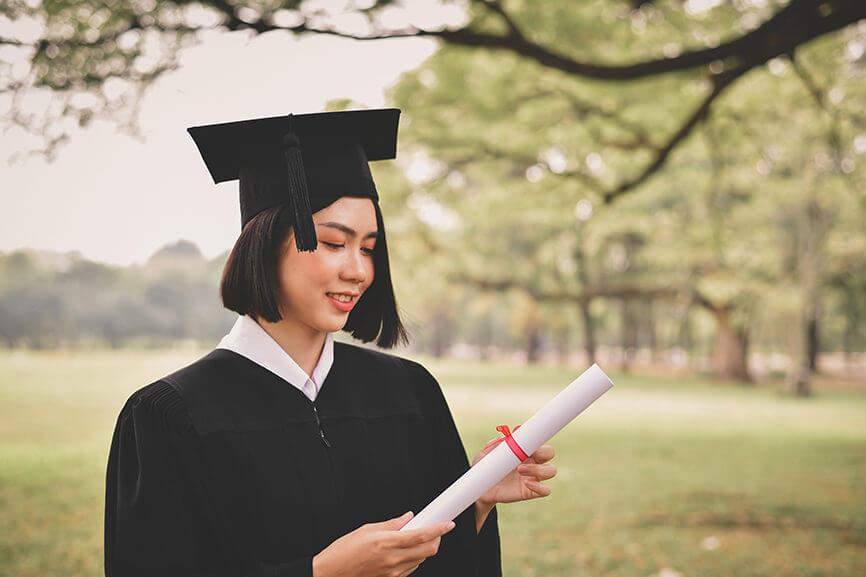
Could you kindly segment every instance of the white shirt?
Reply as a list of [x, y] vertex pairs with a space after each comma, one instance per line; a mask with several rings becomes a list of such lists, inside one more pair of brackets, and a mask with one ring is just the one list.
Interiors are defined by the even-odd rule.
[[224, 336], [216, 348], [230, 350], [247, 358], [298, 388], [314, 402], [333, 364], [333, 333], [328, 333], [318, 362], [311, 376], [308, 376], [289, 354], [285, 352], [273, 338], [251, 317], [244, 315], [239, 317], [228, 334]]

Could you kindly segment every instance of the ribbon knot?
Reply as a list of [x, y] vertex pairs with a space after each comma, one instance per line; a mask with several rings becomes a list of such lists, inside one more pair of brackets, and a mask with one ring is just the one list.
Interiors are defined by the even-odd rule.
[[[497, 444], [504, 440], [517, 458], [522, 462], [528, 459], [529, 457], [512, 436], [512, 432], [507, 425], [499, 425], [495, 429], [504, 435], [503, 437], [496, 440]], [[519, 429], [521, 425], [517, 425], [514, 429], [515, 433]]]

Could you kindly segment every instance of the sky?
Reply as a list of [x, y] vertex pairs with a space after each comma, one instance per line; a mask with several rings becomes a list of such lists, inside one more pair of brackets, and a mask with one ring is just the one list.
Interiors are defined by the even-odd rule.
[[[406, 71], [413, 69], [434, 53], [438, 44], [428, 39], [401, 39], [366, 42], [323, 36], [296, 38], [280, 31], [255, 37], [240, 33], [210, 33], [201, 43], [182, 52], [179, 69], [161, 78], [146, 94], [138, 120], [143, 141], [123, 133], [113, 124], [99, 121], [76, 133], [51, 162], [40, 156], [10, 162], [14, 154], [32, 144], [21, 132], [9, 131], [0, 141], [0, 200], [4, 210], [0, 222], [0, 252], [29, 248], [64, 252], [75, 251], [92, 260], [121, 265], [144, 262], [156, 249], [183, 238], [195, 242], [209, 258], [229, 249], [239, 233], [240, 221], [236, 181], [214, 185], [186, 129], [190, 126], [275, 115], [321, 111], [330, 99], [349, 98], [368, 107], [388, 106], [384, 92]], [[434, 11], [409, 15], [411, 22], [428, 24], [455, 16]]]

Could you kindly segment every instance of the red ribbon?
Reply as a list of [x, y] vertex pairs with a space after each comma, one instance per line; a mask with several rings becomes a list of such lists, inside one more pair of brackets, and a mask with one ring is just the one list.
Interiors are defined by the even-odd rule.
[[[490, 443], [498, 444], [504, 440], [517, 458], [522, 462], [528, 459], [529, 457], [512, 436], [512, 433], [507, 425], [500, 425], [495, 428], [505, 436], [504, 437], [496, 439]], [[517, 425], [514, 429], [515, 433], [519, 429], [521, 425]]]

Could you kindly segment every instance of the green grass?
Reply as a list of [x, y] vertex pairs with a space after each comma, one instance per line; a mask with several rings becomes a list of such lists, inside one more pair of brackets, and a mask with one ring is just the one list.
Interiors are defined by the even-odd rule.
[[[551, 482], [552, 497], [500, 507], [504, 571], [508, 577], [585, 575], [628, 576], [853, 576], [866, 575], [866, 393], [823, 391], [809, 401], [785, 397], [771, 389], [742, 387], [696, 379], [612, 375], [617, 386], [553, 439], [559, 473]], [[130, 392], [198, 357], [200, 351], [186, 350], [172, 352], [0, 353], [0, 576], [94, 576], [102, 574], [102, 528], [105, 462], [116, 415]], [[514, 425], [524, 420], [577, 375], [574, 369], [424, 361], [443, 386], [471, 457], [493, 435], [497, 424]]]

